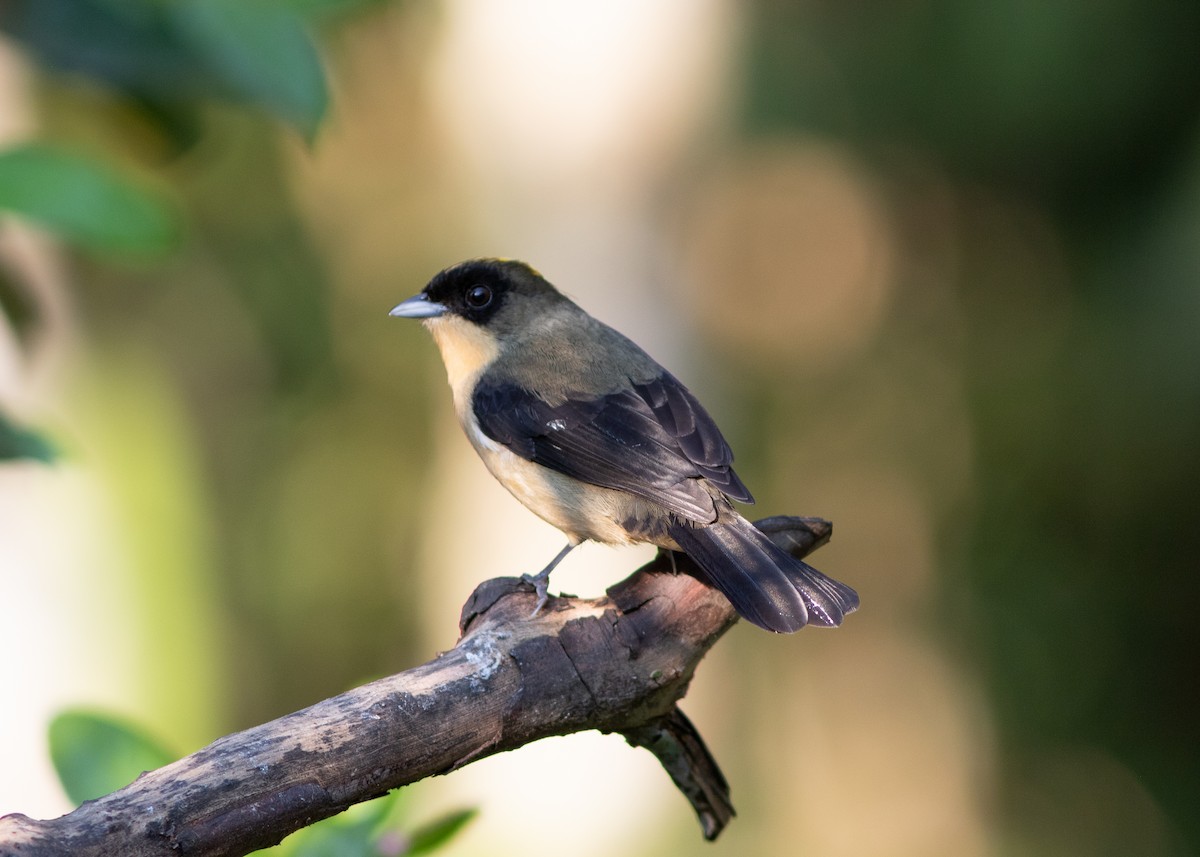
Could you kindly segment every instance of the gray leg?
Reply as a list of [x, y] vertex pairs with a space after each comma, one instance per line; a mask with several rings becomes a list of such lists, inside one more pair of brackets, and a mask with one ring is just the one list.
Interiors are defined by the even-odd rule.
[[576, 545], [569, 542], [551, 561], [544, 569], [535, 575], [522, 574], [521, 581], [533, 584], [538, 598], [537, 604], [531, 616], [536, 616], [548, 600], [548, 583], [550, 573], [570, 552]]

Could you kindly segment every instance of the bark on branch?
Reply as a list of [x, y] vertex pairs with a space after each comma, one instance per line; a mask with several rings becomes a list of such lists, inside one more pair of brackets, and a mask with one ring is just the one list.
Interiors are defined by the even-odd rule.
[[[621, 733], [632, 744], [652, 751], [696, 811], [708, 839], [716, 837], [734, 814], [725, 780], [696, 730], [677, 707], [702, 656], [738, 618], [724, 597], [689, 574], [700, 573], [683, 557], [662, 554], [598, 599], [554, 598], [538, 616], [530, 618], [535, 596], [530, 586], [510, 577], [481, 583], [462, 610], [460, 643], [426, 664], [364, 686], [260, 726], [222, 738], [190, 756], [142, 776], [127, 787], [50, 821], [15, 814], [0, 818], [0, 857], [212, 855], [242, 855], [276, 843], [293, 831], [391, 790], [544, 737], [589, 730]], [[781, 546], [800, 558], [828, 540], [831, 525], [821, 519], [778, 517], [756, 523]]]

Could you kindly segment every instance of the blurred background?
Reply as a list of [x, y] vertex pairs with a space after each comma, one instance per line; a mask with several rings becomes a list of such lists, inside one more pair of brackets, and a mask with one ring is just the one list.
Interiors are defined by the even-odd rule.
[[[454, 643], [458, 609], [478, 580], [540, 569], [562, 540], [491, 482], [456, 426], [437, 351], [421, 327], [386, 315], [441, 268], [473, 255], [525, 258], [587, 309], [630, 335], [690, 385], [723, 426], [762, 514], [820, 515], [835, 521], [835, 539], [813, 562], [861, 592], [863, 607], [842, 629], [776, 637], [742, 623], [704, 661], [684, 705], [730, 778], [739, 815], [716, 845], [703, 844], [690, 810], [649, 755], [597, 734], [549, 740], [411, 788], [428, 812], [472, 804], [481, 814], [445, 854], [572, 854], [953, 855], [1200, 854], [1200, 712], [1196, 711], [1200, 418], [1200, 5], [1172, 0], [832, 2], [460, 0], [7, 0], [0, 5], [0, 786], [0, 810], [49, 818], [69, 809], [46, 757], [46, 723], [64, 705], [93, 705], [142, 723], [179, 753], [427, 659]], [[555, 573], [554, 589], [595, 596], [647, 556], [589, 545]]]

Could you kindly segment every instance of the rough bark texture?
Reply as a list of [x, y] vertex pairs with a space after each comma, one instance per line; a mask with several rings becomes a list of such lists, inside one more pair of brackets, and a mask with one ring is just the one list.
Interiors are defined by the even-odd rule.
[[[675, 573], [671, 556], [663, 554], [596, 600], [554, 597], [536, 618], [532, 588], [511, 577], [486, 581], [476, 589], [461, 612], [461, 638], [456, 647], [421, 666], [369, 684], [274, 721], [216, 741], [195, 754], [141, 776], [133, 784], [54, 820], [34, 820], [18, 814], [0, 817], [0, 857], [45, 857], [45, 855], [242, 855], [279, 842], [286, 834], [388, 791], [436, 774], [443, 774], [490, 754], [510, 750], [543, 737], [593, 729], [623, 734], [631, 744], [651, 750], [695, 809], [708, 839], [715, 838], [733, 815], [727, 783], [694, 727], [675, 705], [685, 692], [700, 658], [738, 618], [725, 598], [688, 574]], [[769, 518], [757, 523], [782, 547], [801, 557], [829, 539], [830, 524], [819, 519]], [[678, 571], [695, 572], [686, 557], [677, 554]]]

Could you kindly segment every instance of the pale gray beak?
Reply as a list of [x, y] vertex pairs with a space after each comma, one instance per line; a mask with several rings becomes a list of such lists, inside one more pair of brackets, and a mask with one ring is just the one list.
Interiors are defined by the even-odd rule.
[[447, 312], [447, 306], [431, 301], [423, 292], [410, 298], [397, 305], [389, 312], [389, 316], [407, 318], [432, 318], [440, 316]]

